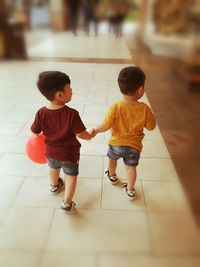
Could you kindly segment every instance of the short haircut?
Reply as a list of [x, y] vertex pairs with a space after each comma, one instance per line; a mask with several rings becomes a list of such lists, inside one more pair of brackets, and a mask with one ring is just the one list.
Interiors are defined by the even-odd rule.
[[40, 92], [50, 101], [51, 101], [54, 99], [56, 92], [61, 91], [63, 91], [66, 85], [71, 83], [69, 76], [59, 71], [46, 71], [40, 73], [39, 76], [37, 83], [37, 86]]
[[131, 66], [129, 67], [123, 68], [120, 72], [118, 78], [118, 83], [121, 93], [125, 95], [133, 95], [137, 90], [139, 88], [144, 85], [146, 77], [143, 71], [138, 67]]

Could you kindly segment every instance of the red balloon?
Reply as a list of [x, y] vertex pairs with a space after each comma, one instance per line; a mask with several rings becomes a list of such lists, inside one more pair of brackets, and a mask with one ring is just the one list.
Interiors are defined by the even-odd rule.
[[39, 135], [32, 135], [28, 140], [26, 144], [26, 153], [29, 158], [36, 163], [40, 163], [40, 164], [48, 162], [45, 156], [45, 149], [44, 140], [44, 136], [41, 132]]

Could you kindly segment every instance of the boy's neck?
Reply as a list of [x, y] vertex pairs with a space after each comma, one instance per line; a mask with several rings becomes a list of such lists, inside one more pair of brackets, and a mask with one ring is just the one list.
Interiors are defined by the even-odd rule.
[[50, 102], [48, 106], [46, 106], [50, 109], [54, 110], [59, 109], [65, 106], [65, 104], [58, 103]]
[[123, 95], [123, 100], [125, 103], [132, 104], [138, 103], [138, 98], [135, 96], [133, 96]]

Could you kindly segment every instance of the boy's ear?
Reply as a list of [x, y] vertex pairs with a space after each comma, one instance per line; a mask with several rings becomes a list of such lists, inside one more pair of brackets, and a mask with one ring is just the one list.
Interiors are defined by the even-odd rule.
[[138, 90], [138, 91], [140, 95], [143, 94], [144, 88], [144, 86], [140, 86]]
[[55, 95], [55, 98], [59, 99], [61, 95], [61, 92], [59, 91], [57, 91]]

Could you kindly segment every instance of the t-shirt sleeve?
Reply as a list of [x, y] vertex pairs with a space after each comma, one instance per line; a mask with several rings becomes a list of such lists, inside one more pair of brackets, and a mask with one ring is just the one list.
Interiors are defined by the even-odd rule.
[[41, 126], [40, 111], [38, 111], [35, 116], [34, 122], [32, 123], [31, 127], [31, 131], [36, 134], [38, 134], [42, 131]]
[[76, 111], [75, 110], [72, 122], [72, 130], [74, 134], [78, 134], [86, 130], [86, 128], [80, 117], [79, 113]]
[[116, 119], [116, 109], [115, 104], [111, 106], [108, 111], [103, 121], [103, 124], [109, 128], [111, 128], [111, 126], [115, 123]]
[[155, 117], [152, 112], [150, 108], [146, 105], [144, 106], [146, 106], [146, 110], [145, 123], [144, 127], [148, 130], [153, 130], [156, 126], [156, 122]]

